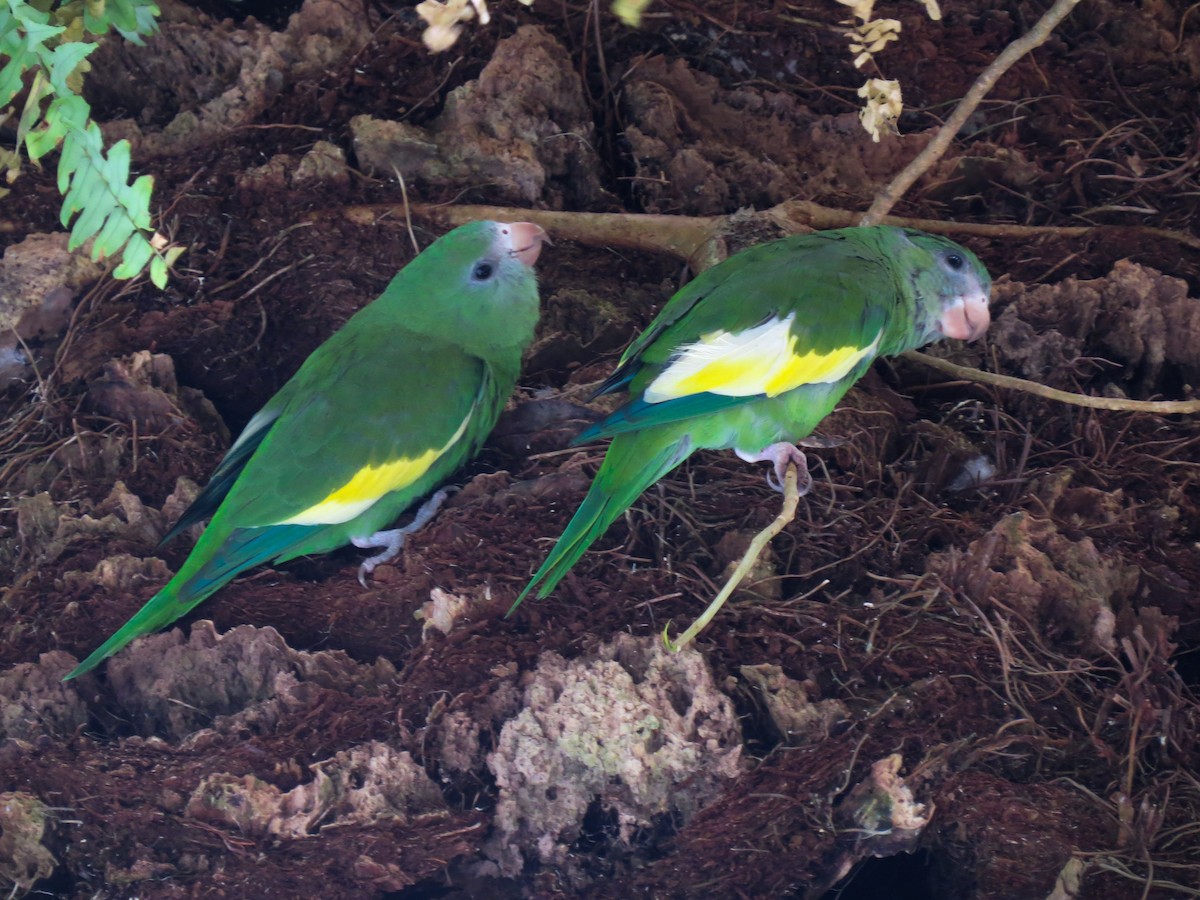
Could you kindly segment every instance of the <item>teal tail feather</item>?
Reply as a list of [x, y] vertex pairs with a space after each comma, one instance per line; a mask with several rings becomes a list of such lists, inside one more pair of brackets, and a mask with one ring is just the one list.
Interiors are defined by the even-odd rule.
[[620, 435], [613, 440], [587, 495], [547, 558], [509, 610], [510, 615], [530, 591], [536, 589], [536, 597], [543, 598], [549, 594], [590, 546], [645, 490], [683, 462], [693, 452], [689, 436], [674, 429], [652, 428], [630, 435]]
[[278, 557], [312, 534], [313, 527], [296, 525], [234, 530], [227, 534], [211, 523], [178, 573], [116, 632], [63, 679], [67, 681], [87, 672], [140, 636], [163, 628], [178, 619], [246, 569]]

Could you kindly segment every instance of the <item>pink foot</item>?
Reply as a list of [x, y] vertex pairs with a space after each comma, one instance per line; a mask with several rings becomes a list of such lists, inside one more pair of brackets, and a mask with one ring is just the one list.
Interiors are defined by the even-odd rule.
[[795, 464], [797, 471], [797, 483], [800, 496], [804, 496], [811, 488], [812, 479], [808, 471], [807, 460], [803, 451], [790, 442], [777, 442], [756, 453], [735, 448], [736, 455], [743, 460], [749, 462], [769, 461], [773, 463], [773, 472], [767, 474], [767, 482], [773, 489], [782, 493], [785, 475], [789, 464]]

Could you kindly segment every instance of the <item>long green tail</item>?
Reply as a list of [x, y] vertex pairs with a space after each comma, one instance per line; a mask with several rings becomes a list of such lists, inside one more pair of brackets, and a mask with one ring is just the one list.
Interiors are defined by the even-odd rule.
[[692, 452], [691, 439], [677, 429], [660, 427], [617, 436], [613, 440], [587, 495], [547, 558], [509, 610], [510, 615], [535, 586], [538, 599], [549, 594], [590, 546], [645, 490], [683, 462]]
[[213, 520], [178, 573], [114, 634], [63, 679], [70, 680], [90, 670], [140, 636], [161, 629], [184, 615], [244, 570], [277, 557], [313, 531], [311, 527], [293, 525], [228, 531]]

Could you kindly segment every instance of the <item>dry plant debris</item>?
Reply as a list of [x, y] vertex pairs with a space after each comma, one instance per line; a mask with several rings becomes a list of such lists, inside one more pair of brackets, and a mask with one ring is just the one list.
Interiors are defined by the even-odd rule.
[[[703, 797], [639, 777], [616, 783], [532, 737], [570, 717], [552, 695], [559, 682], [660, 710], [686, 733], [689, 680], [656, 645], [666, 622], [690, 620], [718, 590], [738, 539], [762, 530], [779, 503], [737, 460], [706, 454], [647, 494], [553, 597], [504, 620], [503, 611], [586, 488], [598, 454], [566, 446], [579, 424], [603, 409], [583, 404], [618, 352], [679, 283], [681, 259], [697, 265], [793, 229], [848, 226], [934, 134], [973, 79], [1050, 4], [956, 0], [935, 28], [913, 3], [884, 59], [905, 90], [904, 135], [871, 140], [858, 121], [860, 83], [828, 0], [797, 0], [787, 8], [663, 2], [635, 33], [585, 8], [491, 4], [492, 23], [432, 57], [420, 40], [423, 22], [344, 0], [307, 0], [290, 23], [216, 22], [174, 3], [144, 60], [97, 49], [105, 90], [93, 100], [113, 135], [134, 138], [136, 163], [157, 176], [165, 218], [190, 248], [167, 294], [139, 285], [73, 284], [54, 327], [24, 334], [15, 380], [0, 384], [0, 646], [2, 842], [3, 879], [56, 895], [307, 894], [318, 881], [332, 898], [429, 895], [774, 896], [832, 888], [881, 892], [904, 880], [931, 898], [1175, 898], [1200, 891], [1197, 770], [1198, 422], [1177, 412], [1075, 408], [901, 361], [878, 367], [825, 426], [843, 445], [813, 454], [815, 483], [762, 566], [683, 655], [701, 668], [738, 765], [706, 781]], [[156, 537], [229, 443], [197, 391], [235, 431], [306, 355], [401, 266], [412, 250], [385, 140], [354, 145], [357, 116], [395, 129], [418, 242], [497, 204], [543, 218], [557, 241], [542, 270], [547, 322], [508, 422], [436, 523], [364, 592], [354, 579], [354, 555], [299, 562], [233, 583], [187, 626], [134, 647], [126, 670], [61, 687], [70, 658], [125, 618], [180, 560], [181, 546], [155, 556]], [[1088, 0], [995, 84], [935, 165], [906, 192], [892, 221], [951, 232], [1011, 278], [998, 286], [991, 342], [947, 354], [953, 363], [1115, 403], [1196, 402], [1191, 315], [1200, 286], [1195, 219], [1200, 173], [1190, 109], [1200, 68], [1200, 17], [1174, 5]], [[553, 802], [519, 779], [505, 789], [530, 804], [530, 833], [498, 828], [499, 769], [515, 771], [506, 749], [543, 752], [604, 798], [554, 833]], [[2, 245], [57, 229], [51, 180], [30, 172], [5, 200]], [[668, 673], [646, 702], [639, 666], [611, 668], [619, 634]], [[882, 783], [909, 815], [912, 857], [890, 846]], [[249, 832], [201, 800], [222, 792], [254, 799]], [[476, 164], [492, 153], [514, 161], [511, 178]], [[455, 102], [487, 128], [449, 127]], [[542, 77], [505, 90], [527, 57]]]

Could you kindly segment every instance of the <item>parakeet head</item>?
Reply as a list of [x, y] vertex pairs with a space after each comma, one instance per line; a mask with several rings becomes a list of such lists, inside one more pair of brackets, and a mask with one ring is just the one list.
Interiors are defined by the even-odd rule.
[[480, 220], [457, 228], [435, 241], [403, 270], [388, 290], [398, 287], [406, 299], [405, 321], [416, 331], [449, 340], [485, 357], [489, 349], [525, 346], [530, 342], [539, 315], [536, 278], [533, 268], [543, 244], [550, 241], [542, 228], [531, 223], [504, 223]]
[[921, 343], [941, 337], [973, 341], [985, 334], [990, 323], [989, 302], [991, 277], [979, 259], [968, 249], [944, 237], [910, 229], [895, 229], [914, 257], [910, 266], [904, 267], [911, 275], [918, 302], [918, 327], [927, 330]]

